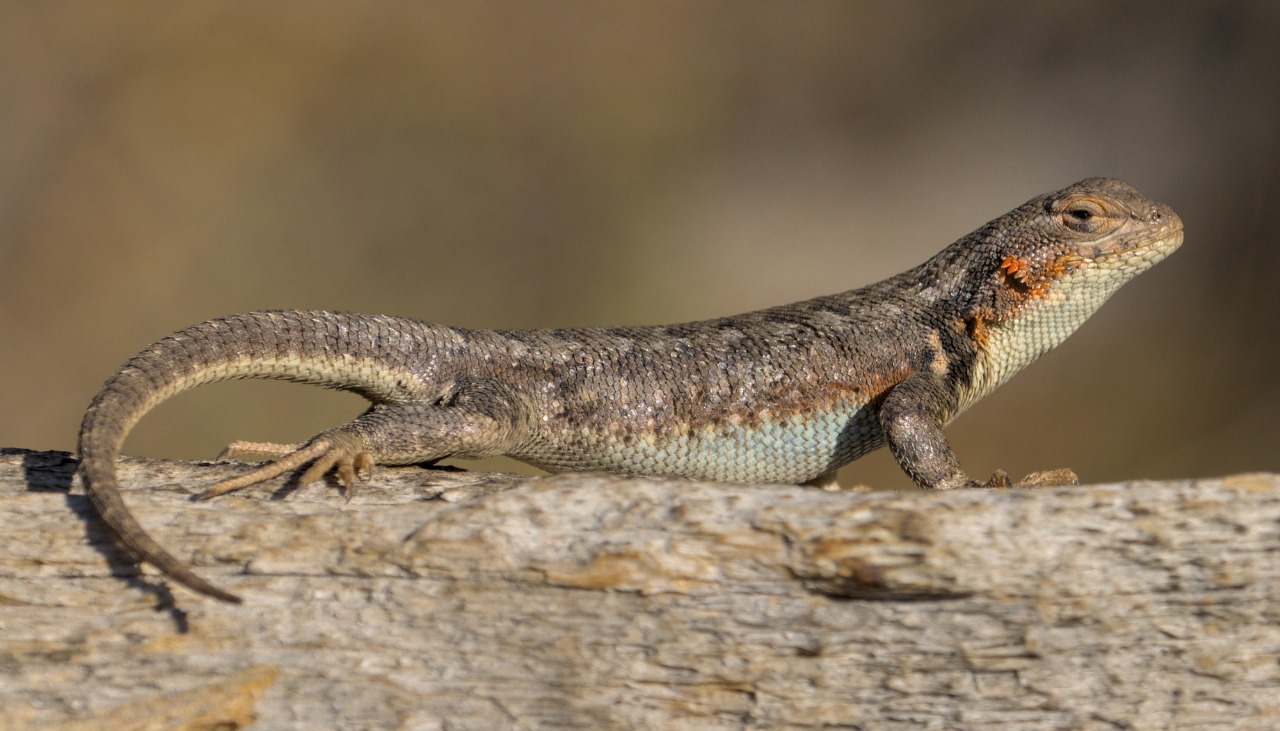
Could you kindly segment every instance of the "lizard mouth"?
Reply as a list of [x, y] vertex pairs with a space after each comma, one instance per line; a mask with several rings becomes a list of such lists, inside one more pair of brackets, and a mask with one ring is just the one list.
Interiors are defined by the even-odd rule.
[[1080, 246], [1076, 253], [1081, 259], [1106, 265], [1117, 261], [1130, 261], [1134, 260], [1147, 261], [1153, 264], [1164, 258], [1180, 247], [1183, 241], [1183, 228], [1180, 220], [1170, 211], [1172, 219], [1167, 225], [1140, 238], [1126, 237], [1122, 231], [1105, 241]]

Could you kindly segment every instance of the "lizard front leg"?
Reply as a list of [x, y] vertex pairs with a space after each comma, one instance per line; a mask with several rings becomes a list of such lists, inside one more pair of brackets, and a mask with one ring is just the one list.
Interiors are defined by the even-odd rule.
[[880, 426], [891, 452], [900, 466], [916, 484], [925, 489], [949, 489], [961, 487], [1028, 487], [1080, 483], [1072, 470], [1063, 469], [1032, 473], [1014, 484], [1003, 470], [999, 470], [985, 483], [976, 482], [964, 472], [945, 437], [943, 429], [950, 411], [954, 410], [955, 396], [938, 375], [926, 372], [916, 372], [892, 388], [882, 402], [879, 413]]
[[362, 415], [342, 426], [326, 431], [299, 445], [233, 442], [222, 455], [261, 454], [279, 457], [276, 461], [257, 468], [245, 474], [212, 485], [199, 495], [199, 499], [208, 499], [260, 483], [309, 464], [297, 481], [300, 488], [319, 480], [332, 470], [343, 484], [349, 498], [360, 473], [371, 474], [374, 464], [406, 464], [431, 463], [448, 457], [483, 458], [509, 452], [527, 437], [530, 423], [528, 404], [508, 387], [491, 379], [460, 377], [439, 400], [373, 405]]

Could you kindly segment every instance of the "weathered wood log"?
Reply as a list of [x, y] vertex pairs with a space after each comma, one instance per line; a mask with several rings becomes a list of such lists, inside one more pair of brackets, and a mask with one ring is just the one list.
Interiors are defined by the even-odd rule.
[[0, 453], [3, 549], [0, 565], [0, 728], [196, 729], [201, 728], [499, 728], [1228, 729], [1280, 727], [1280, 476], [1267, 475], [1025, 491], [973, 490], [944, 493], [841, 493], [791, 486], [747, 486], [587, 475], [535, 478], [411, 468], [382, 469], [347, 502], [323, 485], [292, 493], [281, 485], [203, 504], [186, 497], [245, 466], [126, 459], [120, 466], [126, 500], [144, 525], [203, 575], [246, 597], [243, 606], [224, 605], [169, 585], [116, 550], [73, 480], [69, 455], [8, 450]]

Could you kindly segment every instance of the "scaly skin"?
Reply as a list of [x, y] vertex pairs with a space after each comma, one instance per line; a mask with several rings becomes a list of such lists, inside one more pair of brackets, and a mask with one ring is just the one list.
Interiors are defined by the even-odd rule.
[[[104, 385], [85, 416], [79, 440], [80, 473], [92, 502], [123, 546], [189, 588], [228, 602], [239, 598], [206, 582], [157, 544], [134, 519], [121, 499], [114, 466], [127, 433], [147, 411], [174, 394], [204, 383], [237, 378], [282, 379], [353, 391], [371, 400], [367, 412], [300, 445], [232, 444], [230, 453], [270, 453], [280, 460], [209, 488], [208, 498], [311, 464], [299, 482], [314, 482], [333, 469], [350, 490], [358, 472], [375, 464], [431, 463], [447, 457], [477, 458], [504, 454], [550, 470], [595, 470], [740, 482], [825, 483], [841, 465], [887, 444], [906, 473], [923, 489], [1008, 484], [1002, 472], [981, 484], [962, 471], [942, 432], [952, 419], [1069, 335], [1120, 286], [1179, 247], [1183, 228], [1175, 213], [1117, 180], [1091, 179], [1032, 200], [966, 236], [914, 269], [861, 289], [731, 317], [667, 326], [517, 331], [466, 330], [387, 316], [310, 311], [255, 312], [212, 320], [164, 338], [130, 360]], [[1024, 485], [1075, 481], [1069, 470], [1031, 475]]]

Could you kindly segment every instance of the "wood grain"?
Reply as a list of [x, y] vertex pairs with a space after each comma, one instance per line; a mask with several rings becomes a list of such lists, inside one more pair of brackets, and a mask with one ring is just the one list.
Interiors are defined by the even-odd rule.
[[120, 466], [125, 498], [142, 523], [197, 571], [246, 597], [245, 606], [225, 605], [167, 585], [115, 549], [71, 477], [75, 462], [65, 453], [0, 451], [0, 628], [0, 726], [7, 728], [94, 727], [164, 728], [680, 728], [1043, 729], [1274, 729], [1280, 718], [1280, 475], [1265, 475], [1023, 491], [973, 490], [942, 493], [838, 493], [792, 486], [750, 486], [590, 475], [525, 478], [489, 473], [384, 468], [349, 501], [318, 485], [295, 494], [283, 485], [200, 504], [187, 496], [246, 467], [127, 459]]

